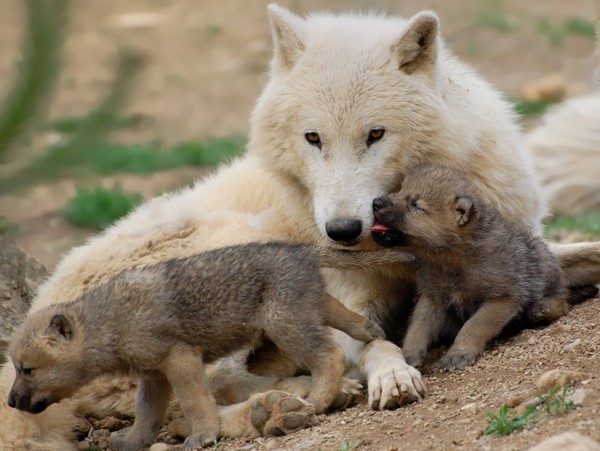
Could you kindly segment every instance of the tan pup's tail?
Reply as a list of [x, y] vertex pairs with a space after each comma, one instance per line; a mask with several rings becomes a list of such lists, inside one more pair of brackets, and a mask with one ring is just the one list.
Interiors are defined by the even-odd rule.
[[349, 269], [366, 269], [372, 266], [377, 266], [394, 265], [410, 263], [416, 261], [416, 257], [412, 254], [403, 251], [391, 249], [383, 249], [376, 251], [353, 251], [323, 247], [315, 247], [313, 251], [317, 254], [321, 266], [330, 268]]

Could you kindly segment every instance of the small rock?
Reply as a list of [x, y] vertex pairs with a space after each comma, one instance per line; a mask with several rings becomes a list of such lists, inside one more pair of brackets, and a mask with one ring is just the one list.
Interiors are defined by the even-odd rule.
[[477, 413], [477, 407], [476, 403], [470, 403], [461, 407], [460, 410], [468, 413], [474, 415]]
[[164, 18], [164, 14], [154, 13], [138, 12], [136, 13], [127, 13], [118, 15], [110, 19], [110, 26], [116, 28], [135, 29], [150, 28], [155, 27], [161, 23]]
[[533, 337], [531, 337], [528, 341], [527, 343], [530, 345], [534, 345], [536, 342], [535, 338]]
[[571, 401], [576, 406], [582, 406], [585, 400], [586, 396], [586, 392], [583, 388], [579, 388], [575, 390], [574, 389], [573, 393], [567, 395], [565, 398], [566, 401]]
[[173, 448], [169, 445], [165, 443], [155, 443], [150, 447], [148, 451], [168, 451], [172, 449]]
[[538, 102], [556, 102], [564, 99], [567, 93], [567, 84], [566, 79], [562, 73], [554, 73], [528, 83], [524, 85], [521, 91], [521, 96], [524, 100]]
[[570, 352], [577, 348], [581, 344], [582, 340], [578, 338], [571, 343], [565, 346], [563, 349], [564, 352]]
[[85, 439], [93, 428], [92, 424], [88, 420], [80, 416], [76, 416], [75, 423], [73, 427], [73, 432], [75, 437], [79, 440]]
[[555, 369], [542, 374], [536, 383], [535, 383], [538, 393], [542, 394], [554, 388], [558, 388], [580, 381], [585, 375], [581, 372]]
[[528, 451], [600, 451], [600, 444], [599, 444], [589, 437], [573, 431], [569, 431], [555, 436], [543, 441], [536, 445], [528, 449]]

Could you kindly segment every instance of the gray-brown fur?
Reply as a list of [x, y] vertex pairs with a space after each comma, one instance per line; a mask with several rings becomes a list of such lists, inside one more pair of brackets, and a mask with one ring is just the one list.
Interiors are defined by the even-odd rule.
[[373, 205], [376, 221], [373, 230], [374, 240], [386, 246], [402, 244], [420, 260], [417, 276], [418, 298], [403, 345], [403, 351], [408, 363], [418, 366], [431, 345], [440, 338], [453, 339], [453, 345], [440, 361], [441, 368], [450, 369], [461, 369], [473, 363], [488, 341], [495, 337], [512, 321], [524, 317], [533, 322], [543, 322], [555, 319], [566, 312], [568, 291], [564, 286], [558, 261], [550, 252], [542, 239], [510, 226], [492, 207], [481, 198], [474, 187], [460, 171], [441, 166], [427, 164], [418, 166], [406, 176], [399, 192], [375, 199]]
[[[357, 262], [357, 256], [342, 251], [313, 249], [307, 246], [278, 243], [241, 245], [214, 250], [187, 258], [167, 261], [154, 266], [122, 272], [109, 282], [91, 290], [73, 302], [55, 304], [32, 314], [13, 338], [9, 352], [16, 369], [17, 376], [9, 397], [9, 405], [33, 413], [41, 412], [49, 405], [73, 394], [76, 389], [103, 373], [135, 371], [139, 376], [135, 423], [131, 429], [113, 438], [113, 447], [119, 449], [136, 449], [151, 442], [164, 420], [171, 387], [192, 425], [192, 432], [185, 442], [187, 447], [209, 444], [219, 433], [217, 409], [204, 380], [203, 364], [260, 341], [265, 336], [312, 373], [314, 381], [308, 400], [318, 413], [324, 411], [338, 395], [344, 367], [343, 353], [331, 338], [325, 325], [338, 328], [359, 340], [368, 341], [384, 337], [383, 331], [373, 322], [347, 309], [337, 300], [326, 294], [319, 266], [351, 266]], [[413, 256], [386, 252], [363, 253], [363, 262], [377, 264], [411, 260]]]

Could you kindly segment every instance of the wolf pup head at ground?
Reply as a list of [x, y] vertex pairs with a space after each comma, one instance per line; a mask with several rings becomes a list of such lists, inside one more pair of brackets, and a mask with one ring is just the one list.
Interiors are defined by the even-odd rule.
[[[521, 217], [526, 227], [537, 229], [543, 211], [527, 157], [514, 151], [509, 158], [501, 155], [497, 143], [511, 141], [515, 148], [519, 145], [518, 133], [512, 122], [512, 115], [507, 104], [468, 68], [455, 60], [445, 48], [439, 34], [438, 17], [432, 12], [424, 11], [407, 20], [395, 17], [315, 14], [304, 19], [272, 4], [269, 9], [275, 47], [269, 83], [260, 98], [253, 114], [249, 151], [260, 156], [275, 173], [285, 180], [291, 191], [302, 191], [304, 201], [308, 196], [313, 202], [305, 207], [313, 217], [316, 230], [326, 242], [353, 245], [369, 239], [369, 230], [373, 222], [371, 202], [374, 198], [397, 189], [401, 184], [405, 169], [423, 161], [435, 161], [465, 168], [475, 176], [492, 202], [511, 218]], [[502, 192], [503, 201], [491, 191]], [[506, 177], [506, 173], [516, 174], [510, 181]], [[506, 190], [513, 192], [506, 203]]]

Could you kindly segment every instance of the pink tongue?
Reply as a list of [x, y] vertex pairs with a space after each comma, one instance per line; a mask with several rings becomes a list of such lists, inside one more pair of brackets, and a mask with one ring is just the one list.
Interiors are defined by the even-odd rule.
[[375, 222], [372, 227], [371, 230], [371, 232], [382, 233], [388, 232], [392, 230], [391, 228], [382, 224], [378, 222]]

